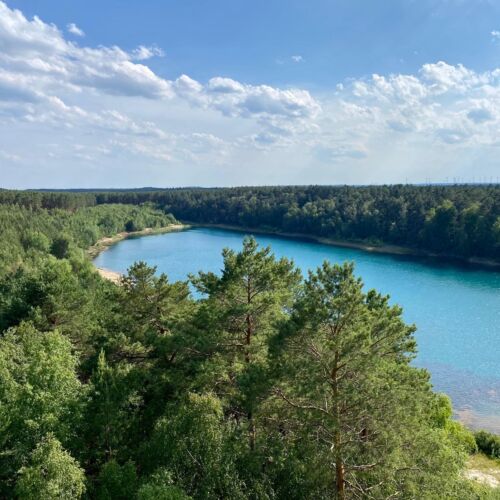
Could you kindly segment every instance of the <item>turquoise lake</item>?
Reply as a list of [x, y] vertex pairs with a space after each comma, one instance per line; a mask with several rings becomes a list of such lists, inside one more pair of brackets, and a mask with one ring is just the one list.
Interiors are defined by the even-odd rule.
[[[367, 288], [374, 288], [391, 296], [391, 302], [403, 306], [405, 321], [416, 324], [419, 351], [415, 364], [430, 370], [435, 389], [446, 393], [451, 397], [458, 417], [470, 426], [500, 433], [500, 272], [428, 260], [372, 253], [367, 251], [331, 246], [308, 241], [257, 234], [256, 239], [261, 245], [271, 245], [276, 256], [290, 257], [304, 271], [318, 267], [324, 259], [334, 262], [353, 261]], [[94, 262], [97, 267], [123, 272], [135, 261], [142, 260], [168, 275], [171, 281], [185, 280], [188, 274], [201, 270], [219, 272], [222, 265], [221, 251], [225, 246], [239, 250], [244, 234], [240, 232], [208, 228], [194, 228], [189, 230], [159, 235], [127, 239], [101, 253]]]

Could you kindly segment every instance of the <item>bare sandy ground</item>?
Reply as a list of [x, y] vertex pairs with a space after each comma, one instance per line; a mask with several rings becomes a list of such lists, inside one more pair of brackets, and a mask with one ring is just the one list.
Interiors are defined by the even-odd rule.
[[490, 458], [481, 453], [477, 453], [469, 457], [466, 469], [464, 472], [466, 478], [483, 484], [495, 489], [499, 489], [500, 493], [500, 460]]
[[500, 486], [500, 482], [491, 474], [486, 473], [478, 470], [468, 470], [464, 473], [467, 479], [473, 480], [486, 485], [492, 488], [497, 488]]
[[121, 280], [122, 274], [118, 273], [118, 272], [103, 268], [96, 268], [101, 277], [110, 281], [116, 284], [119, 284], [120, 280]]

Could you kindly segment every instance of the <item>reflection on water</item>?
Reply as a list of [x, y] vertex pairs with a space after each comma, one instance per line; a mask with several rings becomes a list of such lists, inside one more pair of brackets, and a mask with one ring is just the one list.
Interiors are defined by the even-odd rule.
[[[500, 433], [500, 272], [419, 259], [379, 254], [303, 241], [264, 235], [255, 235], [260, 244], [271, 245], [275, 255], [291, 257], [304, 273], [318, 266], [326, 259], [334, 262], [355, 261], [356, 273], [362, 276], [367, 288], [375, 288], [391, 296], [391, 302], [403, 306], [405, 321], [418, 325], [416, 336], [419, 348], [416, 364], [430, 370], [435, 388], [450, 395], [458, 417], [474, 427], [481, 427]], [[241, 248], [242, 232], [198, 228], [187, 231], [126, 240], [104, 252], [96, 259], [96, 265], [124, 273], [134, 261], [143, 260], [158, 267], [158, 271], [166, 273], [172, 281], [186, 279], [187, 275], [201, 270], [219, 272], [222, 265], [221, 249], [225, 247], [236, 249]]]

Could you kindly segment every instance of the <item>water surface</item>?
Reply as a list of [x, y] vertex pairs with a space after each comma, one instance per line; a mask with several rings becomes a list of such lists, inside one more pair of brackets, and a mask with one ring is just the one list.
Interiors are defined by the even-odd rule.
[[[372, 253], [361, 250], [331, 246], [307, 241], [257, 234], [256, 239], [261, 245], [271, 245], [275, 255], [291, 257], [304, 273], [319, 266], [324, 259], [334, 262], [354, 261], [356, 266], [356, 273], [362, 277], [366, 286], [390, 295], [392, 302], [403, 306], [405, 321], [416, 324], [419, 349], [416, 364], [430, 370], [435, 388], [450, 395], [460, 418], [471, 426], [485, 428], [500, 434], [500, 272], [413, 258]], [[134, 261], [142, 260], [166, 273], [171, 281], [186, 279], [187, 275], [201, 270], [219, 272], [222, 265], [221, 249], [225, 247], [240, 249], [243, 236], [241, 232], [207, 228], [194, 228], [186, 231], [125, 240], [102, 253], [94, 260], [97, 266], [124, 273]]]

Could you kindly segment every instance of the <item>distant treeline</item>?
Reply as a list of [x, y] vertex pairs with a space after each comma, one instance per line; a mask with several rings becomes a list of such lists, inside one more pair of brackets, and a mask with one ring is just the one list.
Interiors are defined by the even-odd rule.
[[220, 188], [208, 189], [198, 188], [80, 193], [58, 192], [0, 192], [0, 202], [21, 204], [25, 206], [50, 208], [57, 207], [73, 209], [79, 207], [107, 203], [139, 204], [151, 202], [182, 220], [199, 223], [226, 224], [249, 228], [274, 230], [335, 239], [399, 245], [444, 255], [464, 258], [479, 257], [500, 261], [500, 185], [476, 186], [463, 185], [449, 186], [420, 186], [396, 185], [359, 187], [339, 186], [304, 186]]

